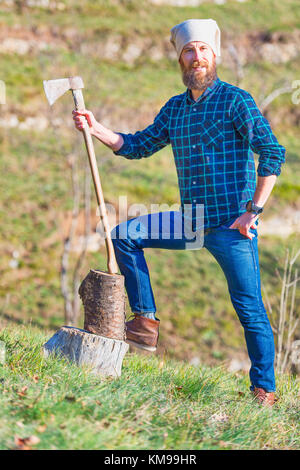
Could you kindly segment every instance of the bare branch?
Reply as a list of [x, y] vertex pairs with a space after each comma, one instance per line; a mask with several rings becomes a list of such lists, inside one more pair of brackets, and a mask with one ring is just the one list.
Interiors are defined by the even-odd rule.
[[297, 259], [300, 254], [300, 248], [294, 257], [290, 262], [292, 265], [296, 262]]
[[280, 280], [282, 283], [283, 281], [282, 277], [278, 269], [277, 267], [275, 270], [275, 273]]
[[296, 329], [300, 320], [299, 315], [296, 311], [296, 299], [297, 283], [299, 280], [297, 268], [293, 273], [293, 266], [300, 253], [300, 249], [294, 257], [293, 249], [290, 256], [289, 250], [287, 248], [284, 266], [284, 270], [282, 280], [282, 285], [280, 299], [280, 306], [278, 314], [278, 327], [277, 331], [278, 335], [276, 361], [276, 368], [279, 373], [285, 372], [290, 363], [292, 348], [292, 344]]
[[267, 294], [264, 284], [261, 282], [262, 289], [264, 293], [264, 296], [266, 300], [268, 309], [270, 313], [269, 318], [269, 319], [273, 333], [277, 334], [278, 332], [278, 330], [274, 323], [273, 317], [273, 313], [270, 301]]
[[293, 286], [294, 284], [298, 284], [297, 283], [300, 279], [300, 277], [297, 278], [290, 283], [286, 285], [289, 287]]
[[78, 223], [80, 196], [76, 157], [70, 154], [69, 159], [69, 163], [71, 167], [72, 184], [73, 206], [72, 213], [72, 217], [68, 235], [65, 240], [63, 252], [61, 260], [61, 288], [62, 292], [65, 302], [65, 320], [67, 325], [73, 325], [73, 304], [70, 290], [68, 282], [69, 256], [70, 251], [72, 243], [74, 239], [76, 230]]
[[[282, 372], [284, 372], [286, 368], [289, 355], [290, 355], [291, 349], [291, 342], [293, 331], [292, 322], [293, 324], [293, 317], [295, 301], [296, 287], [297, 282], [294, 282], [293, 285], [292, 296], [290, 310], [288, 326], [287, 340], [286, 343], [286, 349], [282, 365]], [[296, 270], [295, 274], [295, 278], [297, 278], [298, 274], [298, 270]], [[290, 262], [290, 266], [291, 268], [291, 264]]]
[[272, 92], [265, 98], [263, 100], [260, 104], [259, 107], [262, 113], [263, 114], [266, 109], [276, 98], [282, 94], [289, 93], [290, 93], [294, 90], [288, 85], [281, 87], [276, 89]]
[[243, 78], [244, 78], [244, 74], [243, 67], [241, 63], [239, 54], [238, 53], [234, 44], [230, 43], [228, 47], [228, 51], [233, 61], [235, 66], [236, 78], [236, 85], [238, 86]]
[[85, 232], [82, 250], [78, 258], [77, 262], [75, 266], [73, 277], [73, 311], [74, 323], [77, 324], [79, 318], [80, 310], [80, 300], [79, 296], [78, 291], [80, 284], [80, 271], [86, 256], [87, 249], [89, 237], [91, 232], [91, 219], [90, 215], [91, 211], [91, 183], [90, 170], [88, 160], [86, 160], [85, 171], [85, 186], [84, 193], [85, 215]]
[[276, 362], [277, 366], [277, 370], [281, 372], [281, 367], [282, 361], [281, 359], [283, 347], [283, 338], [284, 332], [285, 318], [286, 310], [285, 312], [286, 300], [286, 282], [288, 266], [289, 255], [289, 251], [287, 249], [286, 255], [283, 278], [282, 283], [281, 295], [279, 313], [278, 337], [277, 354], [277, 360]]

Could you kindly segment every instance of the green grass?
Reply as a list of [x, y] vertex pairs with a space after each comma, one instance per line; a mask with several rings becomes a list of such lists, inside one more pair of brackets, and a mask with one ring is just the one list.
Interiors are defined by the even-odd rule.
[[[102, 379], [64, 360], [51, 357], [44, 360], [40, 349], [49, 336], [29, 326], [2, 330], [0, 337], [6, 348], [6, 360], [0, 367], [0, 449], [15, 449], [15, 437], [24, 438], [37, 435], [39, 442], [32, 447], [36, 449], [240, 449], [299, 449], [299, 381], [290, 376], [281, 376], [277, 378], [279, 400], [271, 411], [254, 403], [248, 388], [248, 378], [246, 374], [230, 374], [222, 367], [214, 368], [190, 366], [183, 362], [174, 362], [167, 357], [143, 356], [127, 353], [123, 363], [122, 376], [117, 379]], [[214, 420], [223, 415], [224, 422]]]

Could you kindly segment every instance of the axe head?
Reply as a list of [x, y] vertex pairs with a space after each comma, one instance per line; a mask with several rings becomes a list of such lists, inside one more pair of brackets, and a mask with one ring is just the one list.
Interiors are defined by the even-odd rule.
[[84, 88], [84, 86], [82, 78], [78, 76], [74, 77], [60, 79], [48, 80], [44, 80], [43, 83], [45, 93], [50, 106], [61, 96], [68, 90], [76, 90]]

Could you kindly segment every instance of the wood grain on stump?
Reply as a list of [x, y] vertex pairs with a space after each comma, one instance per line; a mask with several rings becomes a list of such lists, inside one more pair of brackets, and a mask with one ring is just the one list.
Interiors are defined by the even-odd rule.
[[83, 281], [79, 288], [79, 294], [84, 306], [84, 329], [92, 333], [108, 338], [119, 340], [125, 340], [125, 299], [124, 276], [117, 274], [111, 274], [96, 270], [91, 270]]
[[63, 326], [56, 332], [44, 346], [44, 354], [47, 358], [52, 352], [52, 354], [65, 357], [79, 365], [85, 365], [91, 367], [91, 372], [106, 376], [119, 377], [121, 374], [122, 361], [129, 347], [124, 341], [116, 340], [93, 334], [78, 328]]

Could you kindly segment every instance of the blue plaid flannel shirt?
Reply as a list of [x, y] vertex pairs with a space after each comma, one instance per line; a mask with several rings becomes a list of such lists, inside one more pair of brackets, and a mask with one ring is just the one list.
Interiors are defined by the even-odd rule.
[[[280, 175], [281, 165], [285, 160], [285, 148], [278, 143], [267, 120], [263, 117], [251, 95], [247, 92], [217, 78], [195, 102], [192, 96], [190, 90], [172, 97], [162, 108], [152, 124], [142, 131], [131, 134], [118, 133], [124, 138], [124, 145], [114, 154], [123, 156], [128, 159], [138, 159], [149, 156], [171, 143], [175, 160], [183, 212], [185, 204], [190, 204], [193, 208], [198, 204], [204, 204], [204, 225], [202, 220], [201, 225], [207, 228], [221, 225], [245, 212], [247, 201], [253, 197], [256, 187], [256, 173], [253, 151], [259, 155], [257, 171], [259, 176]], [[200, 224], [196, 219], [196, 212], [193, 212], [193, 229]]]

